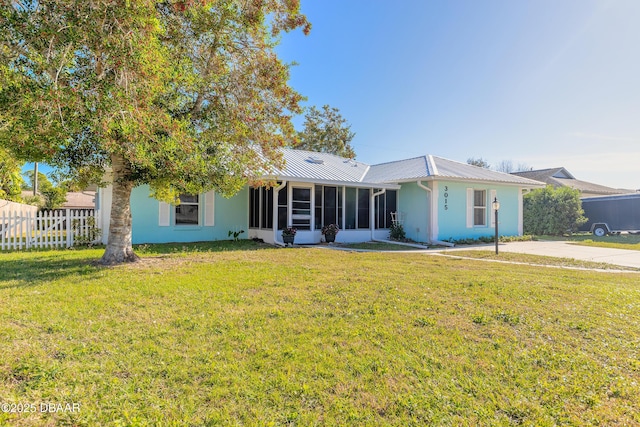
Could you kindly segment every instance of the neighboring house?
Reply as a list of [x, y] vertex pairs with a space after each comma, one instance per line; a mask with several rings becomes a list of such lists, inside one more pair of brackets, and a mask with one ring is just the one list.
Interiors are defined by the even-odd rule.
[[588, 197], [629, 193], [634, 190], [616, 189], [584, 181], [578, 180], [563, 167], [555, 168], [517, 172], [512, 173], [513, 175], [538, 181], [551, 185], [555, 188], [564, 187], [569, 187], [581, 191], [581, 197]]
[[[499, 230], [501, 235], [522, 235], [522, 191], [545, 186], [539, 182], [429, 155], [410, 159], [372, 165], [328, 154], [283, 148], [286, 167], [269, 176], [275, 183], [274, 187], [245, 188], [229, 200], [212, 191], [203, 194], [181, 196], [181, 205], [175, 206], [152, 199], [147, 185], [134, 188], [131, 198], [133, 243], [186, 242], [229, 239], [229, 231], [245, 231], [240, 238], [259, 238], [269, 243], [282, 243], [281, 230], [287, 226], [297, 227], [296, 244], [321, 242], [321, 227], [335, 222], [341, 229], [337, 242], [360, 242], [387, 238], [394, 216], [401, 221], [408, 237], [417, 242], [434, 242], [453, 239], [475, 238], [493, 235], [495, 226], [491, 203], [496, 198], [500, 201]], [[96, 204], [104, 238], [108, 235], [109, 214], [111, 205], [111, 186], [99, 189]]]
[[95, 202], [96, 192], [87, 190], [80, 192], [67, 192], [66, 197], [66, 201], [61, 207], [61, 209], [91, 210], [95, 208]]

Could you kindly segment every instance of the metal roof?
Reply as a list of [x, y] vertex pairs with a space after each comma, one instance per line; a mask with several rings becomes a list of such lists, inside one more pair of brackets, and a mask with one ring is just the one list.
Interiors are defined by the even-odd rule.
[[468, 180], [487, 181], [536, 187], [542, 187], [543, 183], [523, 177], [516, 176], [511, 174], [494, 171], [484, 168], [443, 158], [432, 156], [437, 168], [437, 176], [457, 179]]
[[284, 169], [275, 171], [273, 175], [278, 179], [289, 179], [305, 181], [323, 182], [358, 183], [362, 185], [387, 184], [412, 181], [422, 179], [447, 178], [455, 180], [496, 182], [531, 187], [539, 187], [544, 185], [537, 181], [509, 174], [493, 171], [479, 167], [430, 155], [373, 165], [368, 165], [364, 163], [331, 154], [286, 148], [282, 150], [286, 165]]
[[315, 152], [303, 150], [287, 149], [283, 149], [283, 154], [285, 162], [285, 168], [282, 170], [276, 170], [273, 174], [279, 178], [285, 178], [294, 179], [298, 178], [307, 180], [312, 179], [322, 181], [332, 181], [351, 182], [356, 183], [361, 182], [369, 167], [368, 165], [354, 160], [348, 159], [331, 154]]

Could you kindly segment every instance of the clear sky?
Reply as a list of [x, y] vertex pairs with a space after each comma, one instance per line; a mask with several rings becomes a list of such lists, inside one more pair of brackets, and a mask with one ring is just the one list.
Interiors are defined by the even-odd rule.
[[613, 187], [640, 189], [640, 0], [301, 0], [303, 11], [314, 26], [307, 38], [300, 32], [285, 35], [277, 52], [287, 61], [299, 63], [292, 70], [292, 86], [308, 98], [307, 105], [338, 107], [357, 135], [352, 142], [360, 162], [377, 163], [429, 154], [464, 162], [471, 157], [481, 157], [494, 165], [504, 160], [538, 169], [565, 166], [576, 178]]

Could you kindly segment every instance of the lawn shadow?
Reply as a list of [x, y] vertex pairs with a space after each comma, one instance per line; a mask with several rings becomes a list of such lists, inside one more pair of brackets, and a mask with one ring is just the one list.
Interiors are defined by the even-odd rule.
[[200, 253], [238, 251], [245, 251], [269, 249], [274, 249], [273, 245], [266, 244], [261, 240], [243, 239], [241, 240], [207, 241], [182, 243], [178, 242], [174, 243], [152, 244], [142, 244], [133, 246], [134, 252], [139, 255], [152, 254]]
[[100, 269], [94, 265], [96, 260], [96, 256], [86, 256], [78, 258], [72, 258], [62, 254], [58, 255], [53, 254], [46, 256], [27, 256], [16, 259], [2, 259], [0, 254], [0, 289], [34, 286], [50, 281], [72, 276], [77, 276], [81, 278], [89, 278], [99, 273]]

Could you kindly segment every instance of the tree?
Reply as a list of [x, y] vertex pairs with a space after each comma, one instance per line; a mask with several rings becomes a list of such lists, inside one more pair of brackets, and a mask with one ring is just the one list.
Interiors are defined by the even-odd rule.
[[561, 235], [568, 232], [575, 232], [581, 224], [587, 221], [581, 208], [580, 191], [567, 187], [562, 187], [555, 189], [550, 185], [544, 188], [535, 190], [525, 194], [523, 201], [523, 222], [524, 232], [528, 234], [545, 235]]
[[0, 147], [0, 199], [10, 200], [17, 202], [21, 202], [21, 188], [22, 184], [21, 167], [20, 163], [14, 159], [8, 151]]
[[105, 169], [109, 168], [113, 186], [111, 218], [107, 247], [100, 262], [107, 264], [137, 260], [131, 245], [130, 193], [135, 186], [148, 183], [155, 198], [174, 202], [180, 193], [195, 193], [215, 189], [229, 197], [249, 181], [282, 164], [279, 148], [296, 138], [290, 114], [299, 114], [301, 96], [288, 86], [289, 66], [281, 62], [274, 51], [280, 33], [302, 27], [306, 34], [311, 26], [299, 10], [299, 0], [165, 0], [27, 0], [8, 2], [0, 2], [0, 85], [0, 144], [20, 158], [47, 163], [64, 171], [80, 185], [90, 182], [102, 182]]
[[[38, 172], [37, 176], [38, 186], [38, 192], [42, 195], [42, 199], [37, 203], [40, 208], [48, 210], [60, 208], [66, 202], [67, 186], [65, 183], [54, 185], [45, 174]], [[23, 174], [28, 180], [24, 183], [28, 185], [23, 185], [23, 189], [28, 188], [34, 189], [34, 177], [35, 175], [33, 170], [29, 170]]]
[[304, 129], [299, 135], [299, 141], [294, 144], [294, 148], [303, 149], [312, 151], [329, 153], [348, 158], [355, 158], [356, 154], [350, 144], [356, 133], [351, 132], [351, 127], [341, 115], [338, 108], [333, 108], [328, 105], [324, 105], [321, 112], [314, 105], [310, 108], [305, 116]]
[[467, 164], [483, 168], [488, 169], [490, 168], [490, 164], [485, 160], [482, 158], [476, 158], [472, 157], [467, 159]]
[[513, 162], [510, 160], [501, 160], [496, 167], [495, 171], [506, 173], [510, 173], [514, 171]]

